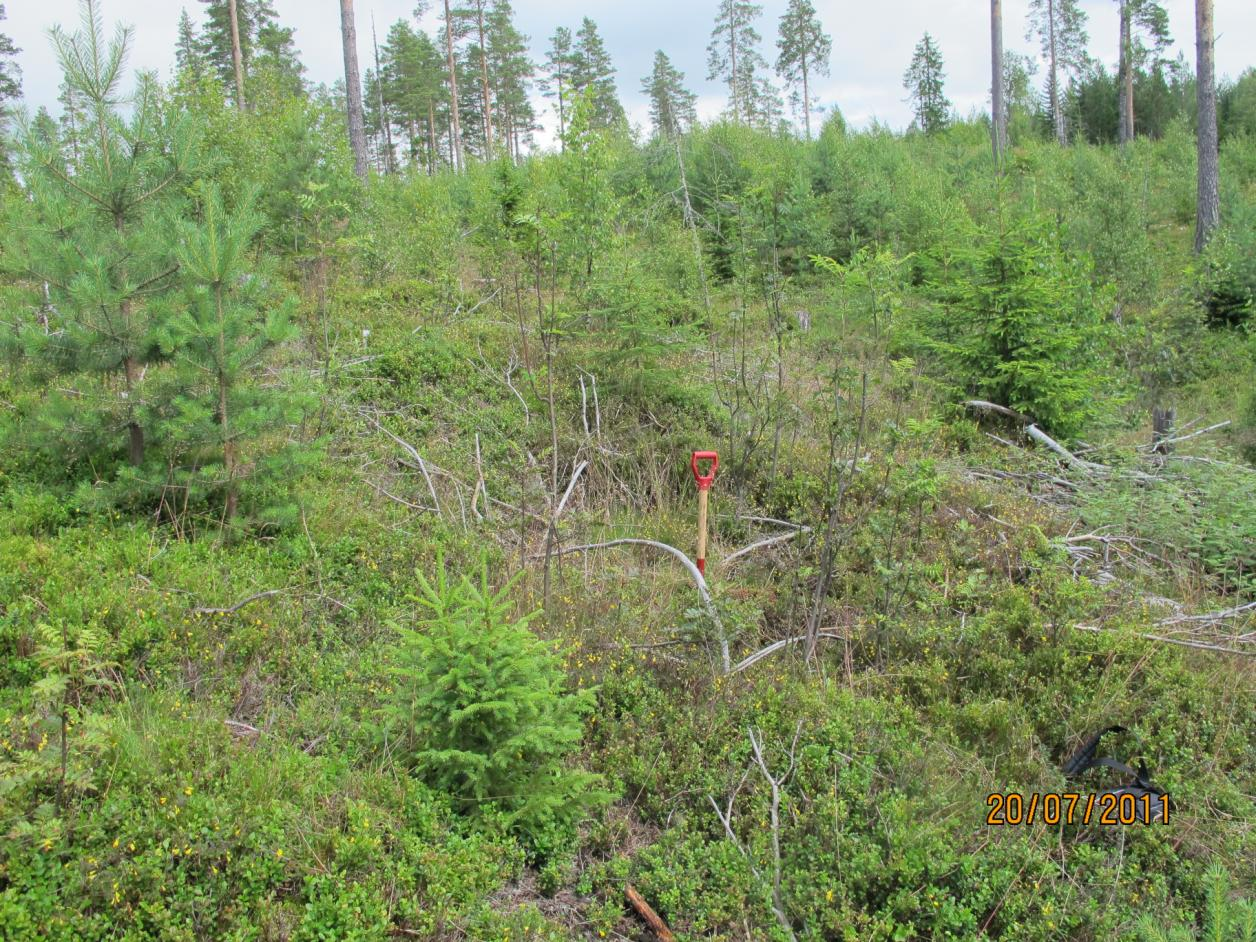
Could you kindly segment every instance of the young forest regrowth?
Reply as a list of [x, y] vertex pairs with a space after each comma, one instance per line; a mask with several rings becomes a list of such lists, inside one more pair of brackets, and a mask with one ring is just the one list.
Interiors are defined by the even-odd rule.
[[[1211, 72], [1166, 59], [1163, 8], [1131, 1], [1114, 63], [1092, 58], [1084, 3], [1034, 2], [1031, 24], [1046, 70], [1018, 54], [1014, 4], [972, 18], [983, 62], [997, 25], [1004, 39], [1004, 122], [963, 111], [962, 48], [925, 36], [907, 73], [902, 128], [842, 117], [852, 33], [811, 2], [713, 4], [709, 68], [729, 94], [716, 108], [687, 84], [680, 36], [661, 31], [640, 100], [593, 14], [550, 25], [546, 62], [537, 64], [510, 2], [440, 3], [369, 34], [363, 5], [315, 17], [363, 94], [315, 84], [275, 3], [208, 0], [182, 18], [171, 80], [126, 72], [131, 31], [106, 32], [107, 6], [92, 0], [77, 32], [53, 31], [65, 85], [41, 90], [0, 35], [0, 490], [0, 940], [638, 939], [1082, 942], [1249, 938], [1256, 871], [1256, 340], [1256, 80], [1251, 72], [1215, 87], [1217, 214], [1202, 206], [1196, 103]], [[1086, 797], [1154, 792], [1169, 811], [1154, 822], [1085, 819]], [[718, 451], [700, 573], [694, 452]], [[1111, 726], [1095, 765], [1068, 778], [1067, 761]], [[782, 15], [774, 73], [764, 50], [768, 13]], [[31, 110], [12, 108], [21, 76]], [[1234, 29], [1219, 3], [1215, 36]]]

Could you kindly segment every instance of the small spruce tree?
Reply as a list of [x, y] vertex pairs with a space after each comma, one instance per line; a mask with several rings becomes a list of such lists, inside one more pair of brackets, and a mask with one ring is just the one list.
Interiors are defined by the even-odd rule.
[[489, 587], [487, 564], [482, 564], [478, 579], [449, 580], [441, 558], [434, 582], [416, 573], [422, 593], [411, 598], [425, 613], [420, 630], [401, 629], [401, 643], [395, 651], [393, 700], [381, 711], [388, 746], [414, 771], [473, 813], [489, 809], [489, 801], [507, 812], [515, 828], [536, 843], [572, 826], [590, 806], [605, 799], [595, 776], [570, 767], [567, 762], [583, 735], [581, 719], [595, 706], [591, 691], [568, 692], [560, 659], [527, 627], [532, 616], [512, 618], [509, 599], [513, 581], [495, 591]]

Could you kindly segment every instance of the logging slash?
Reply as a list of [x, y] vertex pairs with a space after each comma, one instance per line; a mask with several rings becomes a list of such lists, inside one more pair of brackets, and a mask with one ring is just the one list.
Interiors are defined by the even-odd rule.
[[633, 908], [641, 918], [654, 933], [659, 942], [675, 942], [675, 937], [664, 922], [632, 885], [626, 885], [626, 897]]

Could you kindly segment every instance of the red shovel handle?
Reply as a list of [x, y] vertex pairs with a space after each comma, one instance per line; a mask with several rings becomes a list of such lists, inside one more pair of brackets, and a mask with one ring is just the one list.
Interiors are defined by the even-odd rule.
[[[718, 466], [718, 454], [713, 451], [696, 451], [692, 453], [691, 468], [699, 490], [705, 490], [709, 489], [715, 477]], [[702, 474], [699, 469], [700, 461], [709, 461], [710, 465], [706, 474]]]

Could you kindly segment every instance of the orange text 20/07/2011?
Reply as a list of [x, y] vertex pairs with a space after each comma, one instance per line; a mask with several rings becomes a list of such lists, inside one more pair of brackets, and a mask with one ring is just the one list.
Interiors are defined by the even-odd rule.
[[1107, 792], [1096, 794], [1074, 793], [1032, 793], [1025, 795], [1015, 792], [989, 794], [986, 799], [988, 810], [986, 824], [994, 826], [1044, 824], [1048, 825], [1097, 823], [1106, 826], [1158, 823], [1168, 824], [1169, 819], [1169, 797], [1165, 794], [1122, 792]]

